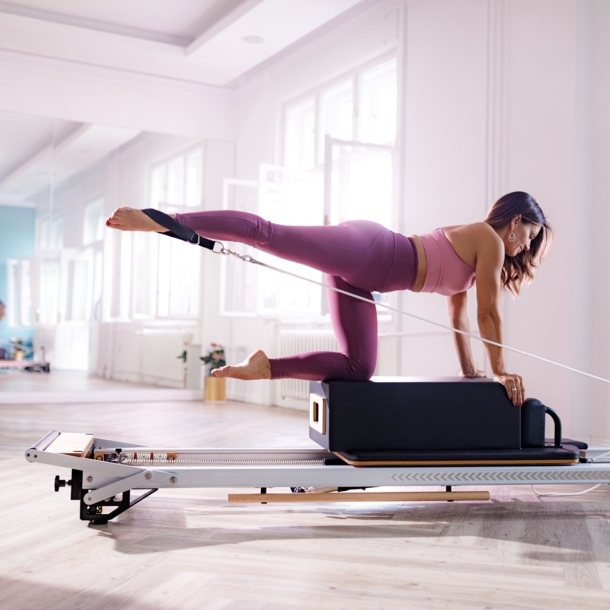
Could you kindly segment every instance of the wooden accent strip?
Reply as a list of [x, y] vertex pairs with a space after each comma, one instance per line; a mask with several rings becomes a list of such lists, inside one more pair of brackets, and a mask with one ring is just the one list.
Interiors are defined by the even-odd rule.
[[334, 452], [338, 457], [348, 464], [356, 467], [371, 466], [449, 466], [472, 465], [478, 466], [497, 465], [508, 465], [512, 466], [527, 465], [564, 465], [577, 464], [580, 459], [552, 460], [472, 460], [438, 461], [402, 461], [398, 460], [378, 461], [360, 461], [350, 460], [341, 455], [340, 453]]
[[290, 503], [323, 502], [327, 503], [348, 502], [390, 502], [394, 501], [403, 502], [426, 501], [477, 501], [490, 499], [490, 493], [486, 491], [468, 491], [464, 492], [345, 492], [311, 493], [243, 494], [228, 494], [228, 504]]

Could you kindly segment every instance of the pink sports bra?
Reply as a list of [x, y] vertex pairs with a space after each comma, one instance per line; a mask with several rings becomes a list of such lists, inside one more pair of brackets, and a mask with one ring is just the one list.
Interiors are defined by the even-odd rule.
[[427, 261], [427, 274], [421, 292], [433, 292], [448, 296], [464, 291], [472, 287], [475, 281], [475, 269], [460, 259], [453, 248], [442, 230], [440, 228], [419, 236], [425, 252]]

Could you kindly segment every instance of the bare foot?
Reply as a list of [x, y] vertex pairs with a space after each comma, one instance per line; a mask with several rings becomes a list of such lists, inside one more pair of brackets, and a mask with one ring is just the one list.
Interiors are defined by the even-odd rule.
[[257, 350], [248, 356], [245, 361], [237, 365], [231, 366], [230, 365], [219, 368], [212, 371], [212, 375], [218, 377], [234, 378], [245, 380], [252, 380], [271, 379], [271, 369], [269, 360], [266, 355], [262, 350]]
[[110, 228], [127, 231], [165, 232], [169, 230], [157, 223], [140, 210], [127, 207], [117, 208], [110, 218], [106, 220], [106, 225]]

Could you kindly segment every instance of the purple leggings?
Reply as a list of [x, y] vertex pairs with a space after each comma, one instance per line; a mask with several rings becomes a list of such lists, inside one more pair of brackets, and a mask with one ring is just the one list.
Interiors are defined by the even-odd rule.
[[[325, 273], [326, 284], [372, 300], [372, 291], [385, 292], [408, 289], [413, 286], [417, 273], [417, 253], [410, 239], [371, 221], [356, 220], [344, 222], [337, 226], [294, 226], [273, 224], [254, 214], [235, 211], [211, 211], [175, 215], [178, 221], [203, 236], [213, 239], [240, 242], [281, 258], [309, 266]], [[272, 379], [293, 378], [318, 381], [325, 380], [368, 380], [374, 372], [377, 355], [377, 313], [374, 305], [328, 289], [328, 298], [331, 321], [341, 353], [320, 351], [305, 353], [283, 358], [270, 359]]]

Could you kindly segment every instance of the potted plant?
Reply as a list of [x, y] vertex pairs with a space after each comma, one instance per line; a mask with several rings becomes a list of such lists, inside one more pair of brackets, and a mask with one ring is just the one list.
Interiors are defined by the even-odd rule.
[[212, 371], [226, 365], [224, 349], [221, 345], [212, 342], [208, 347], [208, 351], [207, 355], [199, 357], [206, 366], [206, 374], [204, 380], [204, 401], [224, 401], [226, 398], [226, 379], [215, 377], [211, 375]]

